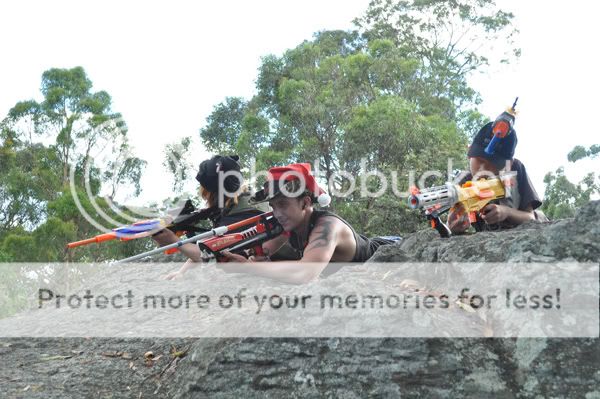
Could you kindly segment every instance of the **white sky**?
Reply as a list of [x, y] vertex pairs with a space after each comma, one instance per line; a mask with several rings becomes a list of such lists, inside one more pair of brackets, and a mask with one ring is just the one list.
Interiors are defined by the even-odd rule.
[[[138, 156], [150, 162], [142, 184], [144, 188], [143, 199], [157, 201], [172, 195], [169, 179], [161, 164], [163, 146], [185, 136], [192, 136], [197, 143], [194, 165], [207, 156], [199, 144], [198, 132], [213, 107], [227, 96], [252, 97], [261, 55], [281, 53], [307, 39], [317, 30], [351, 29], [351, 20], [366, 9], [369, 0], [315, 0], [293, 1], [274, 0], [194, 2], [54, 1], [0, 2], [0, 48], [3, 61], [0, 66], [0, 118], [18, 101], [40, 97], [39, 88], [42, 73], [49, 68], [83, 66], [94, 84], [94, 90], [105, 90], [113, 97], [113, 110], [122, 113], [129, 127], [129, 136]], [[577, 144], [588, 145], [600, 143], [596, 118], [600, 110], [597, 98], [600, 91], [600, 64], [593, 49], [600, 34], [595, 1], [575, 0], [568, 2], [532, 0], [499, 0], [497, 4], [517, 14], [516, 26], [520, 29], [519, 44], [524, 53], [518, 63], [501, 69], [500, 73], [478, 75], [471, 82], [484, 98], [481, 110], [492, 119], [519, 95], [519, 113], [516, 124], [519, 140], [516, 156], [525, 163], [539, 194], [543, 194], [543, 175], [561, 165], [567, 166], [568, 176], [578, 180], [586, 171], [599, 170], [600, 160], [582, 162], [569, 166], [566, 160], [567, 152]]]

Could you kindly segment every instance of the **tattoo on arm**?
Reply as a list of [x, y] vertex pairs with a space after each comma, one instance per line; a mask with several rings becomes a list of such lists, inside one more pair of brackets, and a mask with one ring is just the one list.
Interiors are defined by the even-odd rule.
[[328, 246], [335, 242], [336, 238], [336, 233], [334, 229], [334, 222], [326, 219], [322, 219], [314, 233], [316, 237], [311, 241], [310, 241], [305, 250], [323, 248]]

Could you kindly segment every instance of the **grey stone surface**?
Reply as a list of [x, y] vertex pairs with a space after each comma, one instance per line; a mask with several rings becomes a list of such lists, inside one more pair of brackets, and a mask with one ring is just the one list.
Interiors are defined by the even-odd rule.
[[[185, 370], [180, 370], [170, 391], [176, 397], [358, 397], [462, 397], [495, 398], [598, 397], [600, 393], [600, 340], [594, 339], [331, 339], [249, 339], [196, 344]], [[434, 231], [423, 231], [406, 238], [400, 245], [381, 248], [369, 262], [396, 262], [413, 261], [436, 262], [471, 261], [504, 262], [548, 262], [563, 261], [596, 262], [600, 259], [600, 200], [583, 208], [575, 218], [546, 224], [530, 223], [511, 230], [440, 239]]]
[[[183, 398], [326, 397], [337, 398], [388, 397], [464, 397], [493, 398], [600, 397], [600, 339], [452, 339], [398, 338], [368, 339], [334, 338], [291, 338], [269, 339], [247, 338], [173, 339], [12, 339], [0, 338], [0, 397], [170, 397]], [[527, 224], [512, 230], [441, 239], [432, 231], [421, 231], [407, 238], [399, 245], [381, 248], [371, 261], [386, 262], [438, 262], [441, 272], [446, 262], [462, 261], [513, 262], [546, 262], [563, 261], [596, 262], [600, 259], [600, 201], [595, 201], [583, 208], [575, 218], [546, 224]], [[151, 270], [142, 275], [123, 269], [119, 272], [100, 276], [95, 286], [105, 288], [132, 281], [158, 278]], [[327, 278], [327, 284], [340, 283], [357, 273], [363, 276], [367, 273], [380, 280], [384, 270], [371, 270], [368, 264], [354, 269], [340, 271]], [[161, 359], [148, 364], [143, 355], [150, 350]], [[186, 357], [172, 357], [172, 346], [186, 350]], [[112, 351], [129, 353], [127, 358], [105, 356]], [[202, 278], [210, 278], [216, 271], [204, 269]], [[392, 271], [389, 280], [404, 278]], [[195, 278], [192, 274], [185, 285], [193, 286]]]

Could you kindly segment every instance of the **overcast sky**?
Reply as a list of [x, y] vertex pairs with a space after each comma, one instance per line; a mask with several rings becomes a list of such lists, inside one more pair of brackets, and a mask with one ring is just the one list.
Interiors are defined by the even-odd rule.
[[[176, 2], [74, 1], [73, 0], [0, 2], [0, 46], [3, 61], [0, 67], [0, 118], [18, 101], [40, 97], [39, 89], [42, 72], [53, 67], [70, 68], [76, 66], [84, 67], [96, 90], [105, 90], [113, 97], [113, 110], [122, 113], [129, 127], [129, 134], [137, 155], [150, 162], [143, 181], [143, 200], [159, 200], [171, 196], [168, 175], [162, 168], [162, 148], [180, 137], [191, 136], [196, 140], [195, 165], [207, 155], [199, 144], [198, 133], [213, 106], [228, 96], [252, 97], [261, 55], [281, 53], [307, 39], [318, 30], [351, 29], [351, 20], [366, 9], [369, 0], [319, 0], [287, 1], [281, 0]], [[584, 172], [599, 170], [600, 159], [568, 166], [565, 156], [574, 145], [600, 144], [597, 117], [599, 112], [600, 64], [594, 50], [600, 30], [594, 1], [576, 0], [569, 2], [528, 0], [524, 1], [502, 0], [497, 4], [515, 13], [522, 56], [519, 62], [488, 74], [474, 76], [471, 82], [485, 100], [480, 109], [492, 119], [519, 95], [519, 113], [516, 124], [519, 140], [516, 156], [524, 162], [539, 193], [543, 194], [543, 175], [561, 165], [567, 166], [568, 176], [578, 180]]]

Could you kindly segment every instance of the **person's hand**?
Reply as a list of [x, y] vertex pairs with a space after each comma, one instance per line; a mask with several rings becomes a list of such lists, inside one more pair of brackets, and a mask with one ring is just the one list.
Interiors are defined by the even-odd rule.
[[251, 256], [247, 259], [252, 262], [267, 262], [271, 261], [270, 257], [268, 256]]
[[481, 218], [488, 224], [494, 224], [502, 222], [506, 220], [508, 216], [509, 212], [509, 208], [507, 206], [494, 204], [487, 204], [481, 211]]
[[240, 263], [247, 263], [252, 261], [248, 259], [241, 255], [235, 254], [228, 251], [222, 251], [221, 254], [225, 256], [230, 262], [217, 262], [216, 267], [228, 273], [245, 273], [245, 267]]
[[258, 255], [260, 256], [254, 255], [250, 256], [248, 259], [249, 261], [254, 262], [267, 262], [271, 261], [270, 257], [270, 253], [268, 249], [263, 249], [264, 255]]
[[228, 251], [222, 251], [221, 254], [226, 257], [229, 261], [241, 263], [249, 262], [250, 260], [243, 256], [238, 254], [234, 254]]
[[467, 230], [470, 226], [470, 221], [468, 215], [464, 206], [462, 203], [459, 203], [449, 211], [448, 220], [448, 225], [453, 234], [457, 234], [462, 233]]
[[184, 274], [185, 272], [181, 270], [177, 270], [179, 271], [172, 272], [168, 274], [163, 277], [164, 280], [178, 280], [183, 279]]
[[165, 280], [177, 280], [182, 279], [184, 275], [189, 269], [194, 268], [200, 263], [195, 262], [190, 259], [188, 259], [182, 266], [178, 271], [169, 273], [162, 278]]

